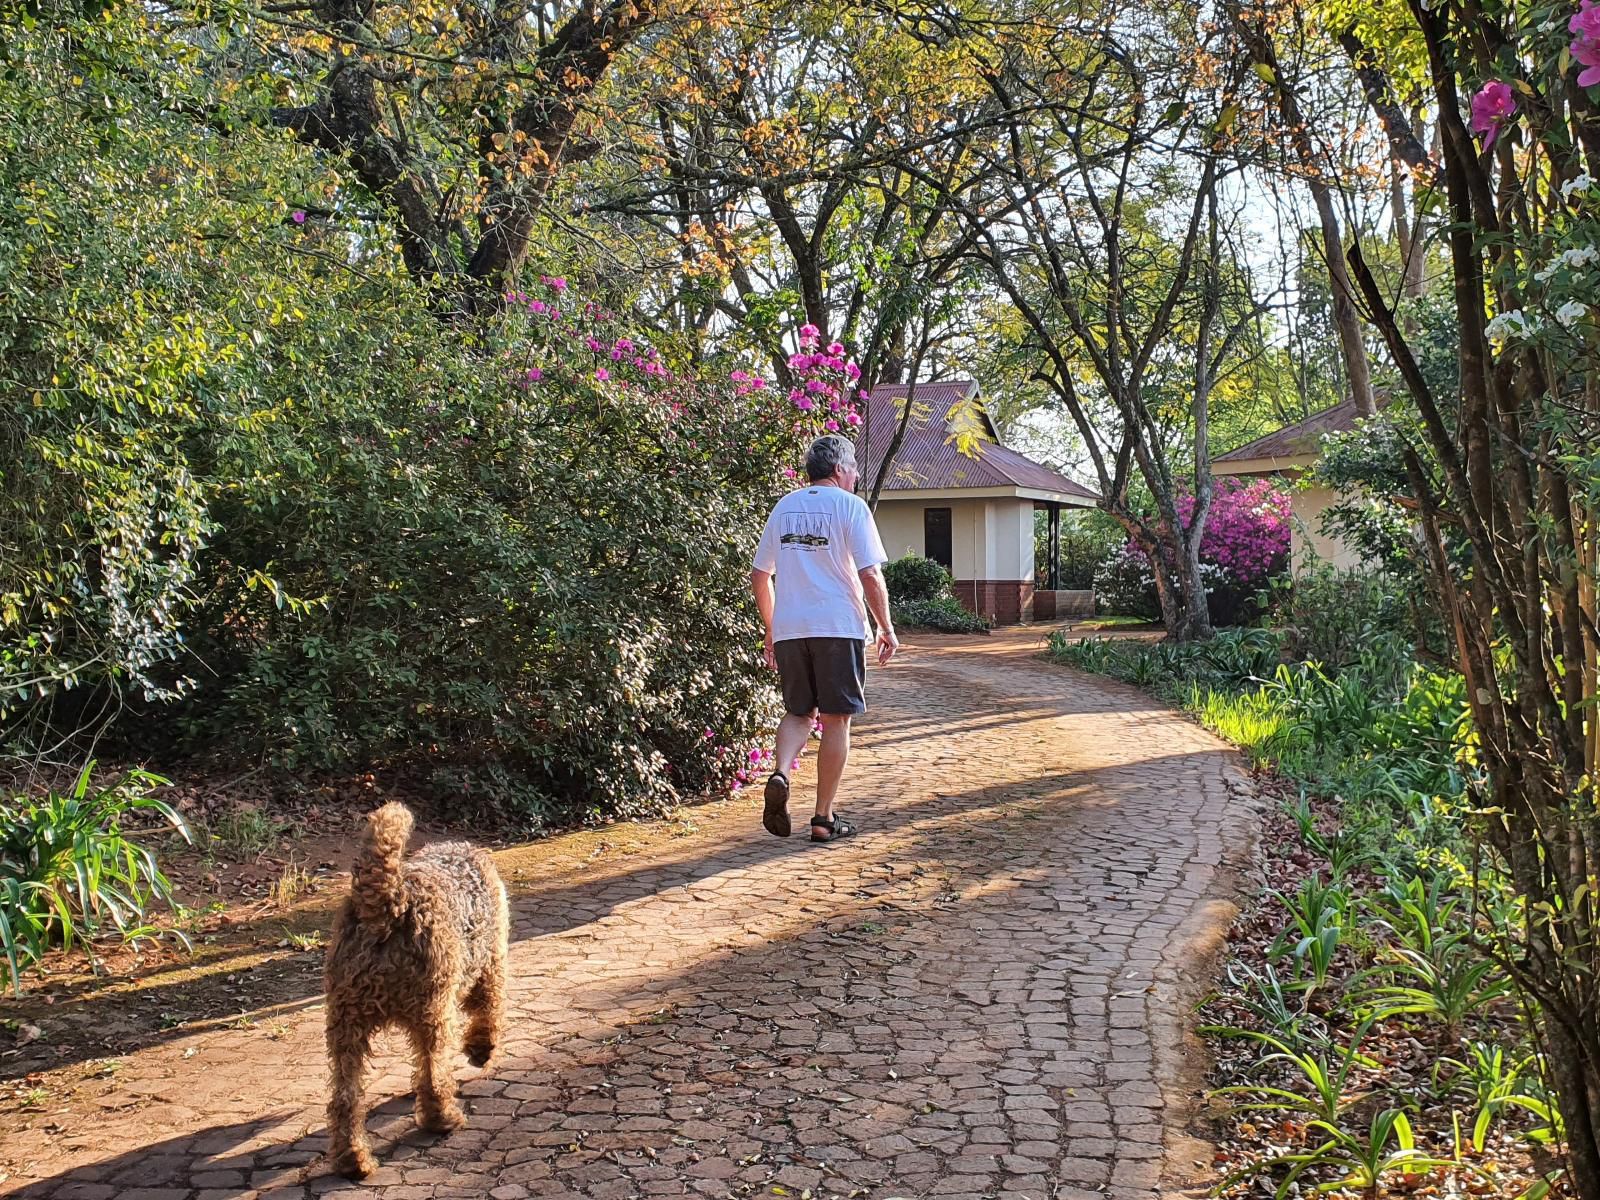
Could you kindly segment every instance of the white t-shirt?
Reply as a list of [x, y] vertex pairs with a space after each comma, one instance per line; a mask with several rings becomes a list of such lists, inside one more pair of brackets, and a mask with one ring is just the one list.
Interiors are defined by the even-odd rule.
[[839, 487], [826, 485], [806, 487], [784, 496], [770, 513], [754, 561], [755, 569], [775, 574], [775, 605], [772, 633], [774, 642], [812, 637], [868, 638], [867, 611], [858, 572], [887, 560], [869, 505], [854, 494]]

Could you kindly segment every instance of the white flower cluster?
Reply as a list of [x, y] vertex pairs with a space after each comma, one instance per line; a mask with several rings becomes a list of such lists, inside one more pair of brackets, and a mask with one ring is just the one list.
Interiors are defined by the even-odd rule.
[[1592, 178], [1585, 172], [1581, 172], [1573, 178], [1564, 182], [1561, 187], [1562, 196], [1564, 201], [1570, 202], [1573, 194], [1577, 192], [1587, 192], [1592, 184]]
[[1519, 309], [1506, 312], [1498, 315], [1488, 322], [1485, 328], [1486, 335], [1493, 339], [1500, 340], [1533, 337], [1543, 326], [1543, 321], [1537, 314], [1529, 315]]
[[1579, 301], [1573, 300], [1562, 305], [1554, 314], [1557, 321], [1565, 328], [1570, 328], [1579, 320], [1589, 313], [1588, 306]]
[[1577, 271], [1594, 263], [1600, 263], [1600, 249], [1592, 246], [1566, 250], [1554, 258], [1542, 269], [1534, 274], [1534, 278], [1540, 282], [1545, 282], [1552, 278], [1563, 266]]

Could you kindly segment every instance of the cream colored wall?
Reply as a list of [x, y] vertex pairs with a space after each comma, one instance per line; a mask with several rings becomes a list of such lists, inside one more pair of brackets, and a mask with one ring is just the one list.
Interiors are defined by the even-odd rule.
[[1298, 573], [1314, 562], [1322, 562], [1342, 570], [1358, 569], [1365, 565], [1362, 556], [1340, 539], [1322, 532], [1321, 523], [1324, 512], [1338, 501], [1338, 496], [1331, 488], [1311, 487], [1303, 490], [1298, 489], [1291, 491], [1291, 551], [1294, 570]]
[[1003, 499], [984, 502], [985, 540], [985, 555], [984, 572], [979, 578], [991, 580], [1032, 580], [1034, 575], [1033, 532], [1033, 502], [1024, 500]]
[[880, 500], [875, 516], [879, 534], [888, 557], [892, 560], [913, 553], [920, 555], [924, 553], [923, 503], [917, 502]]
[[989, 500], [881, 499], [876, 514], [879, 533], [890, 559], [910, 553], [924, 554], [924, 509], [932, 507], [949, 507], [952, 511], [952, 576], [959, 580], [1009, 580], [1033, 578], [1033, 501], [1006, 498]]

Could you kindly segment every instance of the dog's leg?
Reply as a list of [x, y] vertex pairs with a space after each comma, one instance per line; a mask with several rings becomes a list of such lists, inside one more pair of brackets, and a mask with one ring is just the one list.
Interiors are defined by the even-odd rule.
[[377, 1165], [368, 1142], [365, 1123], [366, 1111], [363, 1094], [363, 1078], [372, 1030], [356, 1019], [330, 1005], [327, 1016], [326, 1037], [332, 1072], [332, 1090], [328, 1110], [330, 1141], [329, 1155], [333, 1171], [351, 1178], [361, 1178], [373, 1172]]
[[509, 909], [505, 889], [492, 868], [487, 882], [495, 902], [495, 933], [490, 959], [465, 1002], [470, 1019], [463, 1050], [472, 1064], [481, 1067], [489, 1065], [497, 1050], [503, 1025], [509, 937]]
[[503, 1016], [504, 994], [504, 964], [497, 961], [490, 965], [479, 979], [464, 1003], [469, 1019], [463, 1049], [468, 1059], [474, 1066], [483, 1067], [490, 1063], [497, 1049]]
[[415, 1115], [419, 1126], [427, 1131], [442, 1133], [461, 1127], [467, 1121], [455, 1098], [455, 1082], [449, 1059], [455, 1045], [453, 1021], [449, 1012], [439, 1012], [431, 1005], [430, 1009], [410, 1031], [416, 1056], [417, 1080]]

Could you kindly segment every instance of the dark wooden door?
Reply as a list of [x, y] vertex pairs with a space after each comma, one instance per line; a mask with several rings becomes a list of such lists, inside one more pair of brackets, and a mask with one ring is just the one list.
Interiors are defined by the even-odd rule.
[[952, 508], [924, 508], [924, 556], [937, 562], [948, 571], [952, 571]]

